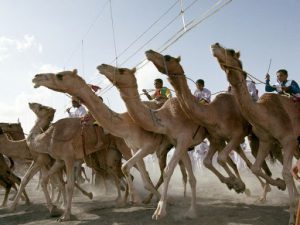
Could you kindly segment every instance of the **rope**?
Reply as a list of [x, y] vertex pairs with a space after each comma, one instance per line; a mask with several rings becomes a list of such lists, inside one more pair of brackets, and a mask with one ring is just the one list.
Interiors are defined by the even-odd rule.
[[[95, 18], [91, 23], [89, 27], [85, 33], [83, 34], [81, 39], [79, 40], [84, 40], [94, 26], [96, 22], [100, 17], [100, 16], [104, 15], [102, 13], [104, 10], [106, 6], [109, 1], [110, 0], [107, 0], [103, 5], [101, 8], [101, 9], [98, 14], [97, 14]], [[72, 50], [68, 57], [66, 57], [66, 59], [63, 64], [64, 65], [63, 67], [65, 71], [65, 68], [68, 63], [74, 56], [76, 52], [80, 49], [79, 47], [81, 43], [82, 42], [78, 42], [74, 48], [73, 52]]]
[[[178, 2], [177, 0], [171, 5], [171, 7], [166, 10], [168, 11], [166, 11], [156, 20], [143, 32], [132, 42], [131, 43], [128, 47], [123, 50], [118, 56], [119, 57], [121, 56], [130, 48], [139, 40], [151, 29], [166, 15], [170, 12], [172, 8], [174, 8], [175, 4], [176, 6]], [[115, 61], [113, 60], [111, 63], [112, 63]]]
[[[126, 59], [120, 64], [122, 65], [126, 63], [126, 62], [134, 56], [142, 49], [147, 45], [155, 38], [173, 23], [177, 19], [182, 15], [180, 13], [177, 15], [168, 23], [151, 38], [144, 44], [140, 47], [132, 54]], [[199, 0], [195, 0], [184, 10], [186, 11], [190, 9], [192, 5], [193, 5]]]
[[185, 19], [184, 16], [183, 2], [184, 1], [180, 0], [180, 6], [181, 8], [180, 12], [182, 20], [184, 31], [186, 31]]
[[[182, 32], [183, 28], [181, 29], [176, 33], [168, 40], [163, 44], [158, 52], [161, 52], [167, 49], [180, 39], [183, 35], [190, 31], [202, 22], [204, 21], [216, 13], [232, 1], [233, 0], [226, 0], [222, 5], [223, 0], [220, 0], [215, 4], [208, 10], [207, 10], [201, 18], [196, 20], [193, 20], [186, 25], [186, 32]], [[125, 60], [120, 64], [121, 66], [135, 55], [144, 47], [169, 26], [181, 15], [179, 14], [174, 18], [165, 26], [149, 40], [143, 45], [139, 48]], [[144, 59], [139, 63], [135, 66], [138, 70], [142, 68], [150, 62]], [[191, 4], [186, 7], [185, 11], [186, 11], [192, 7], [198, 0], [194, 0]], [[111, 89], [113, 85], [112, 85], [103, 93], [106, 93]]]
[[81, 53], [82, 67], [82, 74], [85, 74], [84, 65], [84, 43], [82, 39], [82, 46], [81, 51], [82, 49]]
[[115, 32], [114, 23], [113, 16], [112, 7], [111, 0], [109, 0], [110, 6], [110, 13], [111, 23], [113, 35], [113, 39], [114, 45], [115, 57], [116, 65], [117, 67], [118, 61], [117, 62], [118, 57], [117, 52], [117, 48], [115, 36]]

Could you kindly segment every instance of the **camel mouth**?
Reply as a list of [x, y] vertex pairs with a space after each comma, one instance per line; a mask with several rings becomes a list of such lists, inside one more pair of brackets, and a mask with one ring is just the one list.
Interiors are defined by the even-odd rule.
[[34, 84], [34, 88], [39, 88], [41, 86], [38, 84]]
[[32, 79], [32, 81], [34, 84], [34, 88], [39, 88], [41, 85], [36, 82], [38, 82], [36, 77]]
[[104, 74], [104, 73], [106, 70], [107, 69], [110, 67], [106, 64], [102, 64], [98, 66], [97, 67], [98, 71], [102, 74]]
[[155, 53], [158, 54], [156, 52], [152, 50], [149, 50], [145, 52], [146, 58], [151, 61], [151, 59]]

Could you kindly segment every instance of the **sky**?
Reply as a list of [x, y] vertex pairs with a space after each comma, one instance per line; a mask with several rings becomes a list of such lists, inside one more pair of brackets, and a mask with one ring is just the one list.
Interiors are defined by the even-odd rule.
[[[54, 121], [67, 116], [66, 108], [70, 106], [70, 99], [66, 95], [43, 88], [34, 89], [31, 81], [35, 74], [42, 72], [59, 72], [63, 70], [69, 70], [78, 69], [78, 73], [89, 83], [97, 84], [104, 90], [96, 93], [103, 96], [105, 103], [116, 112], [125, 112], [126, 108], [117, 90], [101, 75], [97, 71], [96, 67], [103, 63], [132, 68], [145, 61], [145, 51], [151, 49], [159, 51], [164, 47], [166, 42], [183, 28], [183, 21], [187, 27], [190, 22], [203, 21], [184, 34], [161, 53], [173, 56], [181, 56], [181, 63], [187, 76], [193, 80], [204, 79], [206, 87], [214, 93], [227, 90], [228, 84], [225, 75], [210, 51], [210, 45], [217, 42], [228, 48], [232, 48], [241, 52], [241, 58], [245, 70], [259, 79], [263, 81], [270, 65], [271, 82], [275, 82], [275, 74], [278, 69], [284, 68], [288, 70], [290, 79], [300, 82], [299, 69], [298, 65], [300, 57], [300, 0], [233, 0], [212, 15], [205, 17], [207, 11], [225, 1], [209, 0], [125, 0], [53, 0], [49, 1], [31, 0], [24, 1], [16, 0], [0, 0], [0, 111], [0, 122], [21, 122], [26, 134], [34, 124], [35, 117], [28, 107], [28, 102], [37, 102], [57, 109]], [[137, 70], [137, 77], [139, 89], [152, 89], [154, 78], [163, 78], [165, 86], [170, 87], [165, 75], [160, 74], [150, 62]], [[264, 85], [257, 85], [260, 94], [264, 93]], [[195, 85], [189, 81], [190, 90], [195, 91]], [[142, 95], [142, 101], [147, 99]], [[183, 7], [183, 14], [179, 14]]]

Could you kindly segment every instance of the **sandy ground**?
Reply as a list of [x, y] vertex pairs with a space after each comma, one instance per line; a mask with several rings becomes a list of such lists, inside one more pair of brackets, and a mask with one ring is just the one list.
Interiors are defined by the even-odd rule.
[[[94, 199], [90, 200], [79, 193], [76, 193], [73, 200], [72, 217], [72, 221], [62, 223], [65, 224], [77, 224], [90, 225], [94, 224], [113, 225], [148, 225], [152, 224], [165, 225], [254, 225], [285, 225], [288, 221], [288, 198], [287, 191], [280, 191], [273, 187], [271, 192], [268, 196], [268, 201], [264, 204], [259, 203], [257, 200], [261, 192], [260, 186], [257, 180], [251, 172], [247, 169], [241, 169], [242, 178], [251, 192], [251, 196], [247, 197], [243, 194], [237, 194], [233, 191], [228, 190], [226, 186], [220, 183], [218, 179], [209, 171], [205, 169], [199, 170], [197, 168], [195, 173], [197, 180], [197, 219], [185, 219], [184, 214], [187, 210], [189, 206], [190, 196], [190, 191], [188, 187], [188, 196], [184, 199], [180, 173], [177, 168], [170, 184], [169, 198], [172, 203], [167, 205], [167, 216], [159, 221], [152, 220], [151, 217], [156, 207], [156, 202], [149, 205], [135, 206], [130, 206], [123, 208], [116, 208], [114, 205], [115, 194], [104, 195], [102, 191], [93, 189]], [[0, 224], [10, 225], [19, 224], [29, 225], [30, 224], [42, 224], [44, 225], [57, 224], [56, 218], [50, 217], [45, 205], [43, 193], [39, 190], [35, 190], [37, 178], [36, 176], [33, 181], [29, 183], [27, 190], [32, 203], [30, 206], [25, 205], [22, 201], [15, 213], [9, 213], [6, 208], [0, 209]], [[139, 175], [133, 171], [135, 175], [135, 184], [138, 188], [141, 195], [145, 197], [146, 193], [141, 186]], [[157, 170], [154, 165], [147, 165], [150, 171], [150, 175], [156, 180]], [[281, 166], [273, 164], [272, 169], [275, 177], [281, 176], [280, 174]], [[0, 188], [0, 202], [3, 198], [4, 190]], [[87, 189], [92, 189], [90, 184], [82, 185]]]

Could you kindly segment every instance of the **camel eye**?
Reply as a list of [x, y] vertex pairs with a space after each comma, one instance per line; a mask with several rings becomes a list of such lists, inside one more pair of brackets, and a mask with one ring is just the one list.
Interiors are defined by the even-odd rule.
[[164, 57], [166, 61], [170, 61], [171, 60], [171, 56], [167, 55], [164, 56]]
[[56, 76], [58, 80], [63, 80], [63, 75], [61, 74], [57, 74]]
[[119, 69], [119, 73], [122, 74], [126, 71], [123, 69]]

